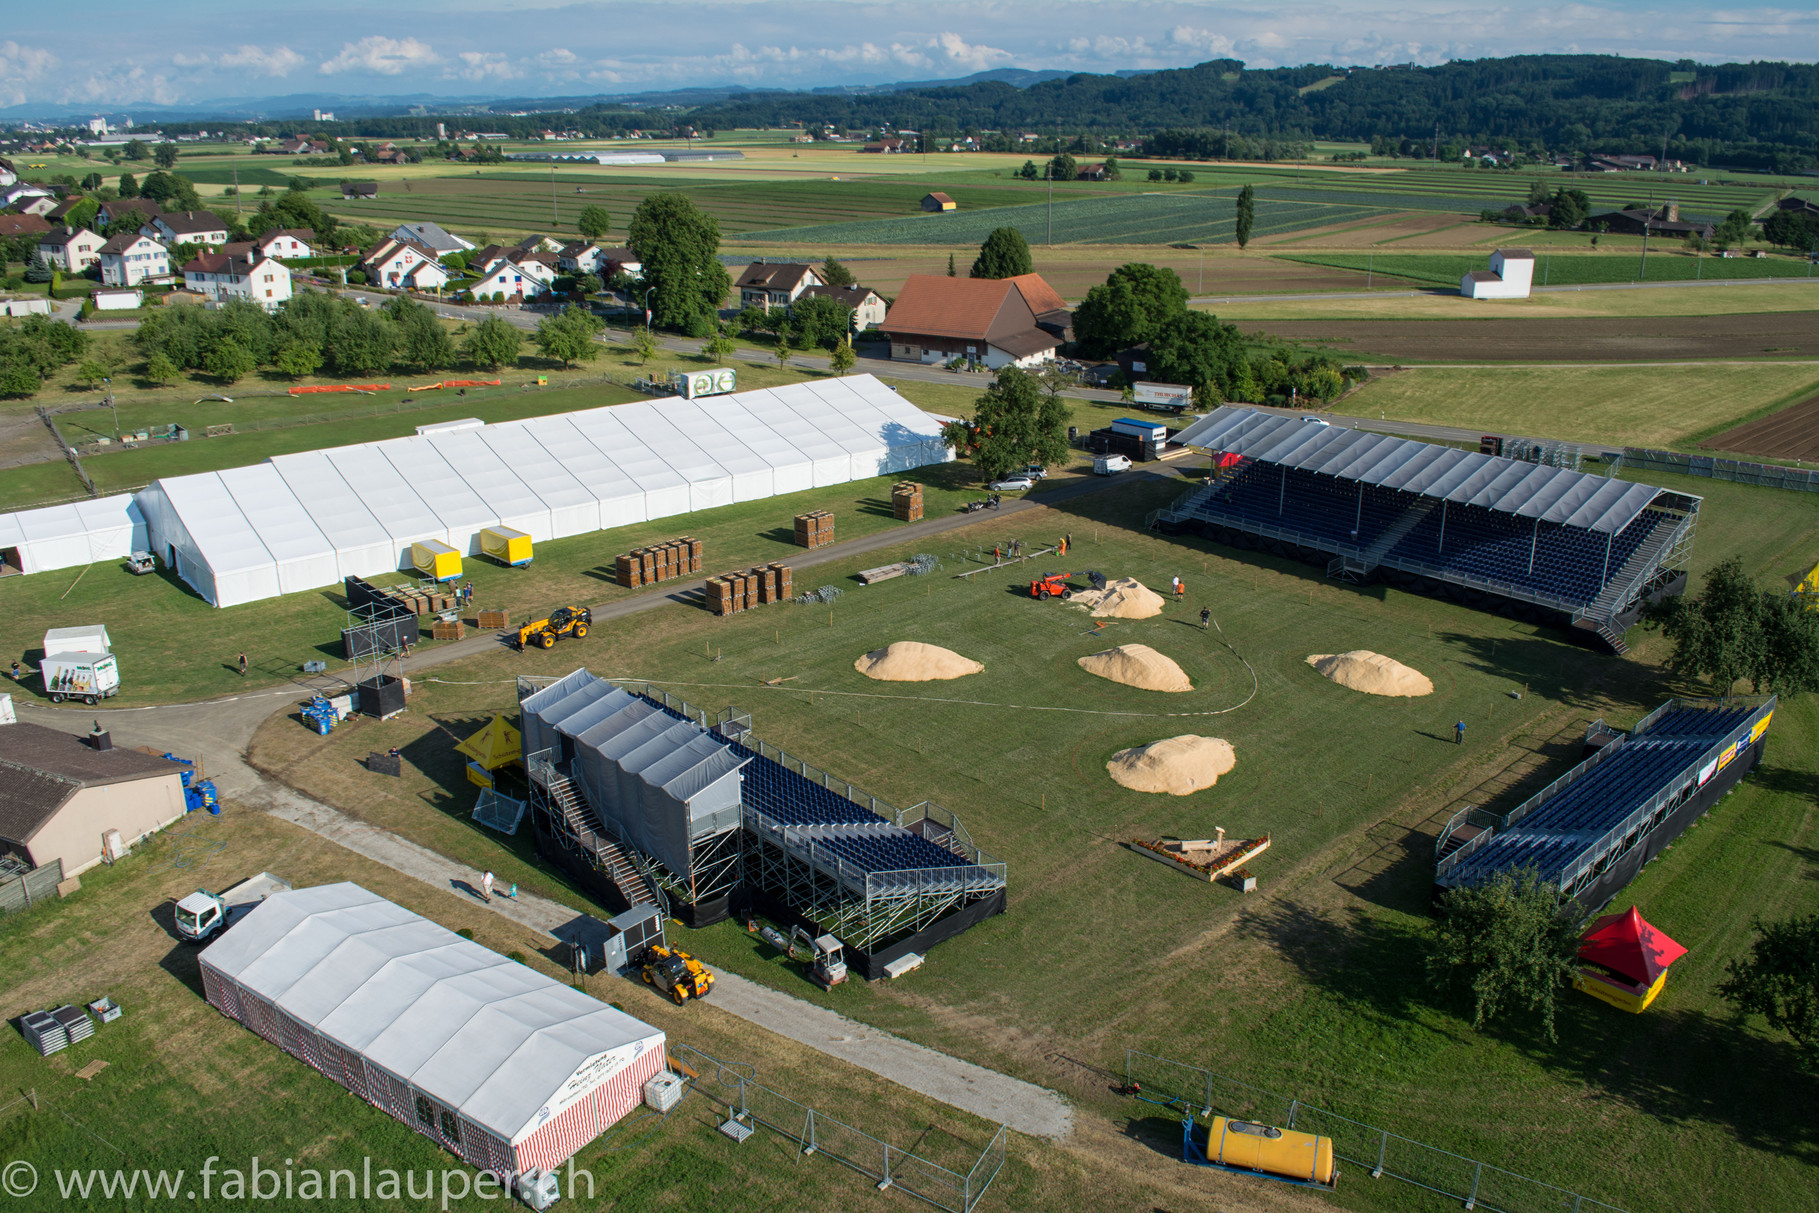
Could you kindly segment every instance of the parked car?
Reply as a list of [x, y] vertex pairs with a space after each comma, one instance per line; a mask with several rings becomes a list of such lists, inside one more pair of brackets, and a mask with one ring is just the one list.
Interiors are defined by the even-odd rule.
[[1022, 491], [1033, 488], [1036, 482], [1034, 478], [1027, 474], [1019, 473], [991, 482], [987, 487], [995, 491], [1007, 492]]
[[1330, 425], [1329, 422], [1317, 416], [1311, 415], [1303, 415], [1300, 420], [1304, 423], [1308, 423], [1325, 427]]
[[1023, 474], [1035, 480], [1047, 479], [1048, 473], [1045, 467], [1039, 464], [1027, 464], [1023, 470]]
[[1132, 462], [1128, 456], [1117, 454], [1099, 456], [1095, 458], [1093, 469], [1095, 475], [1110, 475], [1129, 470], [1132, 466]]

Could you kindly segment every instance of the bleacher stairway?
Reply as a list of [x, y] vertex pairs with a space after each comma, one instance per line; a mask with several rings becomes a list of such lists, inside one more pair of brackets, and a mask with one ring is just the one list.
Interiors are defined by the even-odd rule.
[[1595, 632], [1619, 656], [1627, 652], [1624, 630], [1616, 617], [1630, 604], [1627, 600], [1637, 581], [1649, 569], [1657, 566], [1664, 551], [1676, 541], [1681, 527], [1668, 523], [1658, 526], [1630, 555], [1589, 604], [1573, 620], [1574, 626]]
[[580, 841], [598, 860], [602, 869], [632, 905], [645, 904], [663, 907], [650, 884], [625, 852], [604, 833], [604, 826], [578, 786], [568, 776], [552, 771], [545, 785], [550, 801], [560, 809], [569, 827]]

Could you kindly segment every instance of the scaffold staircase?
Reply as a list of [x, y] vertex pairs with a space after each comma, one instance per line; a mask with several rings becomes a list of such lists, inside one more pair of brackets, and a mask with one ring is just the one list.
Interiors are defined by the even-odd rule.
[[662, 903], [639, 868], [622, 848], [604, 834], [597, 816], [574, 781], [558, 772], [552, 772], [545, 785], [550, 802], [558, 808], [569, 827], [585, 848], [595, 856], [601, 868], [632, 905], [647, 904], [663, 908]]

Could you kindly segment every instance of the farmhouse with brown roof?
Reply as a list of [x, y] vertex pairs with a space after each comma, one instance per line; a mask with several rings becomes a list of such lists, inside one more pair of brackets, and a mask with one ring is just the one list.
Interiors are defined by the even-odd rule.
[[1033, 296], [1041, 305], [1061, 300], [1036, 274], [1003, 280], [911, 275], [881, 326], [890, 339], [892, 360], [939, 364], [961, 357], [993, 369], [1007, 365], [1032, 366], [1052, 359], [1062, 340], [1039, 326], [1037, 312], [1028, 301]]

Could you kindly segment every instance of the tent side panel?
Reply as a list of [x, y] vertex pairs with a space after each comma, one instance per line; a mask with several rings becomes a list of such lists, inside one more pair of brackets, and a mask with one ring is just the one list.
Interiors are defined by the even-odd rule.
[[201, 965], [200, 969], [206, 1000], [224, 1015], [237, 1018], [229, 1006], [225, 992], [226, 980], [220, 976], [208, 965]]
[[567, 1110], [539, 1128], [516, 1148], [516, 1170], [522, 1172], [532, 1167], [547, 1169], [559, 1166], [636, 1107], [641, 1098], [644, 1084], [664, 1067], [665, 1047], [659, 1043], [616, 1074], [601, 1083]]

